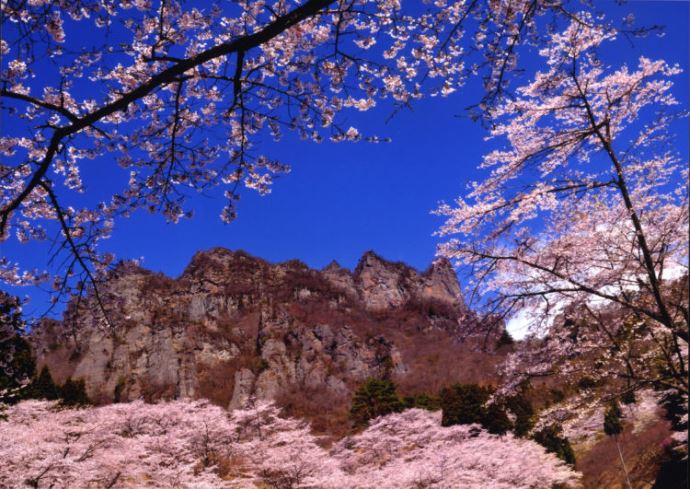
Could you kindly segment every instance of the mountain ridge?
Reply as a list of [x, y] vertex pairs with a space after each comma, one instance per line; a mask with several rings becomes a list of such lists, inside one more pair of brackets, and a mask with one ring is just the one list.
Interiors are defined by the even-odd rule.
[[[455, 273], [447, 260], [436, 260], [423, 273], [400, 262], [389, 262], [372, 251], [364, 253], [353, 272], [333, 263], [317, 271], [295, 259], [275, 264], [241, 251], [216, 248], [196, 253], [179, 277], [171, 278], [128, 262], [118, 265], [100, 291], [111, 326], [107, 326], [93, 297], [71, 300], [62, 320], [44, 320], [31, 335], [39, 367], [48, 366], [59, 383], [69, 377], [84, 380], [89, 397], [99, 404], [138, 399], [207, 398], [222, 406], [236, 409], [253, 397], [296, 403], [317, 399], [342, 413], [355, 387], [371, 376], [391, 378], [407, 393], [432, 392], [453, 382], [488, 382], [496, 375], [493, 367], [502, 355], [478, 350], [476, 341], [461, 339], [460, 331], [469, 323], [480, 320], [465, 305]], [[324, 407], [302, 407], [308, 417]]]

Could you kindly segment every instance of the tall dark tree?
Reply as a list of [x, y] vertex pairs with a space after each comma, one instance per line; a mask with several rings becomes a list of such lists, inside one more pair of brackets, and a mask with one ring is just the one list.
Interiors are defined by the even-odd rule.
[[553, 424], [543, 428], [535, 433], [532, 438], [535, 441], [545, 447], [548, 452], [553, 453], [567, 463], [573, 465], [575, 464], [575, 455], [568, 439], [563, 436], [561, 424]]
[[0, 291], [0, 401], [11, 402], [19, 398], [21, 387], [27, 384], [34, 374], [35, 367], [32, 356], [30, 346], [23, 336], [25, 325], [21, 315], [21, 304], [19, 299], [8, 294]]
[[604, 430], [607, 435], [614, 438], [625, 476], [627, 485], [629, 489], [632, 489], [632, 487], [626, 465], [625, 464], [623, 455], [620, 447], [619, 436], [624, 430], [624, 427], [622, 421], [622, 413], [617, 402], [613, 401], [606, 410], [604, 418]]
[[535, 425], [535, 415], [534, 408], [524, 392], [520, 392], [519, 394], [507, 398], [505, 402], [507, 408], [515, 417], [513, 431], [516, 436], [521, 437], [526, 437]]
[[83, 379], [75, 380], [68, 378], [61, 388], [60, 393], [61, 401], [63, 405], [72, 406], [81, 406], [90, 404], [90, 401], [86, 392], [84, 381]]
[[488, 405], [484, 410], [482, 418], [482, 426], [490, 433], [499, 435], [503, 435], [513, 428], [513, 424], [509, 418], [503, 405], [495, 402]]
[[350, 415], [355, 424], [359, 426], [367, 424], [370, 419], [394, 412], [402, 411], [404, 406], [397, 393], [395, 384], [389, 380], [383, 379], [369, 378], [363, 385], [358, 388], [353, 397], [352, 405]]
[[28, 389], [28, 397], [38, 399], [55, 400], [60, 398], [60, 389], [54, 382], [49, 369], [47, 366], [43, 366], [38, 376], [32, 382]]
[[491, 389], [474, 384], [456, 384], [448, 388], [442, 389], [440, 395], [440, 403], [442, 411], [442, 426], [448, 426], [458, 424], [471, 424], [476, 423], [481, 424], [485, 419], [485, 410], [484, 406], [487, 402], [491, 393]]

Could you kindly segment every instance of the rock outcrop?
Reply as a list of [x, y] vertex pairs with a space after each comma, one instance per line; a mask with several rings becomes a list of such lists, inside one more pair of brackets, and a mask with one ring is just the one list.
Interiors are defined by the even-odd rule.
[[465, 322], [475, 320], [464, 304], [455, 274], [447, 260], [438, 260], [423, 274], [401, 263], [390, 263], [370, 251], [364, 255], [353, 273], [334, 262], [319, 272], [298, 261], [272, 264], [243, 252], [218, 249], [197, 253], [181, 276], [175, 279], [147, 271], [130, 263], [120, 264], [100, 291], [107, 314], [107, 323], [92, 297], [70, 303], [62, 321], [46, 320], [33, 332], [33, 340], [39, 366], [47, 365], [59, 382], [69, 377], [84, 379], [89, 396], [97, 402], [203, 396], [229, 408], [241, 405], [251, 396], [279, 399], [290, 394], [310, 398], [323, 398], [342, 407], [356, 385], [371, 376], [390, 376], [407, 392], [424, 391], [429, 392], [448, 382], [486, 380], [488, 368], [497, 362], [496, 355], [476, 352], [472, 346], [458, 340], [458, 332]]

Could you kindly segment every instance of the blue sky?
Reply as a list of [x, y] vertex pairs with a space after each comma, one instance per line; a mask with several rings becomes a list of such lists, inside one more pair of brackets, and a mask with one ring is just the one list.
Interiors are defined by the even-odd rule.
[[[353, 268], [364, 251], [371, 249], [388, 259], [404, 261], [419, 269], [425, 269], [434, 258], [438, 238], [431, 235], [443, 222], [442, 218], [429, 214], [441, 200], [451, 200], [462, 192], [466, 183], [480, 176], [475, 169], [483, 154], [493, 147], [484, 141], [485, 129], [463, 116], [465, 107], [481, 98], [480, 84], [471, 81], [465, 88], [448, 98], [429, 98], [415, 103], [412, 110], [400, 112], [386, 124], [391, 108], [383, 103], [370, 112], [345, 114], [345, 126], [354, 125], [366, 132], [392, 138], [392, 142], [381, 144], [355, 143], [308, 143], [288, 134], [281, 142], [265, 144], [266, 153], [292, 164], [292, 172], [277, 179], [270, 195], [261, 197], [250, 191], [244, 193], [239, 203], [237, 220], [229, 225], [223, 225], [218, 217], [223, 204], [221, 199], [197, 197], [192, 202], [196, 218], [175, 225], [166, 223], [162, 216], [140, 213], [129, 219], [116, 221], [114, 236], [105, 243], [105, 248], [123, 259], [144, 257], [143, 266], [175, 277], [182, 271], [196, 251], [218, 246], [243, 250], [271, 261], [280, 261], [297, 258], [318, 269], [334, 259], [344, 266]], [[622, 6], [612, 2], [594, 2], [616, 19], [632, 11], [640, 23], [665, 25], [666, 36], [636, 40], [633, 46], [621, 39], [608, 53], [610, 62], [633, 61], [640, 55], [679, 63], [684, 70], [688, 70], [690, 1], [634, 1]], [[0, 254], [41, 268], [45, 267], [45, 248], [38, 246], [22, 246], [9, 242], [0, 244]], [[33, 297], [26, 309], [30, 315], [41, 314], [48, 306], [48, 295], [34, 288], [13, 288], [12, 292]], [[688, 75], [686, 71], [675, 80], [677, 97], [688, 108]], [[98, 193], [99, 179], [105, 185], [110, 175], [102, 172], [102, 164], [85, 169], [92, 176], [92, 189]], [[688, 135], [687, 120], [678, 125], [678, 149], [687, 159]]]

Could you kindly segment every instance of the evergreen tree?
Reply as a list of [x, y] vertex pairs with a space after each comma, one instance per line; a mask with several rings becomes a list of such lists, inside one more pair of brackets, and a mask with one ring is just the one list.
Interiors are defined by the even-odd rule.
[[391, 380], [373, 378], [369, 378], [363, 385], [358, 388], [353, 397], [350, 416], [357, 426], [366, 425], [370, 419], [394, 412], [399, 412], [403, 410], [404, 406], [397, 394], [395, 385]]
[[495, 402], [488, 405], [484, 410], [481, 423], [484, 428], [486, 428], [489, 433], [500, 435], [504, 435], [505, 433], [513, 428], [513, 424], [507, 415], [505, 409], [501, 404]]
[[526, 437], [534, 426], [535, 422], [534, 410], [532, 404], [526, 396], [524, 392], [522, 392], [506, 399], [506, 407], [515, 417], [513, 431], [516, 436], [521, 437]]
[[548, 452], [553, 453], [567, 463], [573, 465], [575, 464], [575, 455], [568, 439], [562, 435], [562, 427], [558, 424], [552, 424], [536, 432], [533, 436], [533, 440], [545, 447]]
[[619, 406], [616, 402], [612, 402], [607, 409], [605, 413], [604, 422], [604, 429], [605, 433], [609, 436], [616, 436], [623, 432], [623, 426], [621, 420], [622, 414]]
[[624, 460], [619, 441], [619, 435], [623, 432], [624, 427], [621, 421], [622, 415], [620, 408], [617, 402], [613, 401], [606, 410], [604, 418], [604, 430], [607, 435], [613, 437], [617, 447], [623, 470], [625, 475], [628, 488], [632, 489], [632, 487]]
[[405, 396], [402, 400], [403, 408], [406, 409], [416, 408], [429, 410], [430, 411], [435, 411], [440, 409], [439, 400], [437, 397], [426, 395], [428, 394], [420, 394], [413, 396]]
[[61, 403], [68, 406], [77, 406], [90, 404], [90, 401], [86, 393], [84, 381], [83, 379], [74, 381], [69, 377], [60, 390]]
[[60, 390], [54, 382], [47, 366], [44, 366], [41, 370], [37, 378], [34, 379], [28, 389], [27, 397], [38, 399], [55, 400], [60, 397]]
[[27, 384], [34, 374], [35, 368], [30, 346], [23, 336], [25, 324], [21, 316], [21, 307], [19, 299], [0, 291], [0, 401], [8, 403], [14, 402], [20, 399], [22, 387]]
[[442, 426], [448, 426], [459, 424], [471, 424], [476, 423], [480, 424], [486, 420], [486, 411], [484, 407], [488, 400], [492, 390], [475, 384], [456, 384], [448, 388], [442, 389], [440, 393], [440, 404], [442, 411]]

